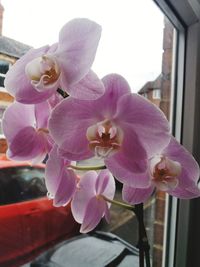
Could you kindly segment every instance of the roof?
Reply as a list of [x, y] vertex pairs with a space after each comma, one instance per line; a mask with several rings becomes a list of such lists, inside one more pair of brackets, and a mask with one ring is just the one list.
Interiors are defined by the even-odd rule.
[[146, 83], [145, 84], [138, 92], [138, 94], [141, 94], [146, 93], [150, 90], [161, 88], [161, 86], [162, 74], [161, 74], [153, 81], [149, 81]]
[[17, 58], [19, 58], [25, 54], [30, 48], [32, 48], [31, 46], [27, 45], [12, 39], [4, 36], [0, 36], [0, 53]]

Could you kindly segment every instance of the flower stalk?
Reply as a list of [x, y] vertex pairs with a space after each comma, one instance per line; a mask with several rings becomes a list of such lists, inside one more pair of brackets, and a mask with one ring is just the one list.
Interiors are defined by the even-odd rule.
[[60, 88], [58, 88], [57, 91], [63, 98], [67, 98], [69, 95], [68, 96], [67, 92], [64, 91]]
[[84, 171], [85, 171], [96, 170], [94, 171], [106, 169], [106, 166], [105, 165], [99, 166], [81, 166], [70, 165], [66, 166], [69, 168], [69, 167], [75, 170]]
[[146, 231], [143, 218], [143, 203], [141, 203], [135, 205], [134, 213], [135, 213], [138, 220], [139, 226], [139, 238], [137, 246], [139, 249], [139, 267], [144, 267], [144, 258], [145, 256], [146, 266], [147, 267], [151, 267], [149, 249], [150, 251], [150, 247], [149, 245]]

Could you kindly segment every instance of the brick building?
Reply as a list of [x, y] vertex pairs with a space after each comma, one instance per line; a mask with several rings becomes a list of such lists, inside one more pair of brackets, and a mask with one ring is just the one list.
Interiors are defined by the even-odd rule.
[[165, 114], [168, 119], [169, 119], [170, 113], [170, 109], [171, 87], [171, 83], [172, 61], [172, 57], [173, 35], [173, 29], [174, 29], [172, 25], [168, 20], [166, 17], [164, 21], [163, 43], [162, 69], [162, 71], [160, 75], [153, 81], [149, 81], [140, 89], [138, 93], [142, 95], [151, 101], [161, 109]]
[[4, 81], [6, 72], [7, 72], [11, 65], [15, 63], [17, 59], [18, 59], [28, 51], [31, 47], [22, 43], [2, 35], [3, 19], [3, 15], [4, 9], [0, 1], [0, 153], [5, 153], [6, 149], [7, 149], [6, 142], [6, 141], [3, 135], [1, 124], [2, 117], [5, 110], [8, 105], [12, 102], [13, 102], [13, 97], [10, 95], [8, 93], [4, 87]]

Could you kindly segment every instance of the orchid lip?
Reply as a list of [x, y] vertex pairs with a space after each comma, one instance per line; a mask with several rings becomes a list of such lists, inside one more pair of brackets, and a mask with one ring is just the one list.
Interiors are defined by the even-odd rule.
[[119, 150], [121, 146], [123, 139], [123, 134], [122, 130], [109, 120], [105, 120], [89, 127], [87, 130], [86, 136], [89, 142], [89, 148], [94, 151], [94, 153], [97, 157], [104, 158], [105, 158], [111, 155]]
[[152, 182], [159, 188], [164, 191], [171, 190], [175, 189], [178, 185], [179, 181], [178, 180], [178, 176], [180, 175], [181, 171], [181, 166], [178, 162], [171, 160], [168, 158], [164, 156], [162, 156], [161, 155], [160, 160], [154, 167], [151, 174], [152, 176]]
[[50, 85], [54, 84], [58, 79], [60, 75], [60, 69], [55, 57], [53, 57], [48, 55], [44, 55], [42, 56], [34, 59], [27, 64], [25, 70], [27, 76], [31, 81], [32, 85], [37, 87], [40, 86], [47, 87]]

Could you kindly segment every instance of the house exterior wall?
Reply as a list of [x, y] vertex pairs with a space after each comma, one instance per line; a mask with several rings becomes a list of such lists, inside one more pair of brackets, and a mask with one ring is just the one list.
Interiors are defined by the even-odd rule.
[[[4, 109], [10, 105], [14, 100], [14, 99], [4, 88], [0, 88], [0, 109]], [[7, 144], [6, 140], [2, 134], [0, 134], [0, 154], [5, 153], [6, 153], [7, 148]], [[0, 60], [2, 60], [6, 61], [11, 64], [14, 64], [16, 60], [16, 58], [12, 57], [10, 57], [7, 55], [0, 54]], [[0, 118], [0, 124], [1, 122], [1, 117]], [[1, 128], [1, 124], [0, 126]], [[0, 115], [1, 116], [1, 113]]]

